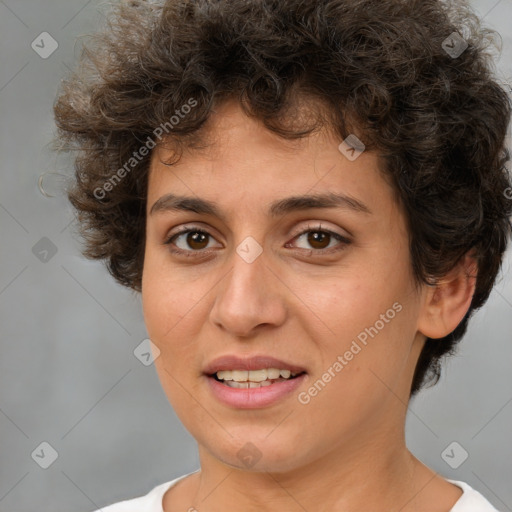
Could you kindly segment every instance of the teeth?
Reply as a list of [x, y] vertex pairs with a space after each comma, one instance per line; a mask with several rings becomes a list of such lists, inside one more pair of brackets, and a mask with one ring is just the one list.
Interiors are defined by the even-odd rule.
[[280, 370], [275, 368], [271, 368], [267, 370], [267, 378], [270, 379], [278, 379], [280, 376]]
[[232, 380], [236, 381], [237, 382], [244, 382], [248, 380], [248, 371], [239, 370], [235, 370], [231, 372], [232, 374]]
[[272, 384], [270, 381], [254, 382], [244, 382], [228, 381], [224, 383], [229, 387], [242, 389], [255, 388], [269, 386]]
[[[250, 371], [244, 370], [226, 370], [218, 371], [217, 374], [218, 379], [225, 381], [233, 381], [237, 383], [247, 383], [248, 381], [252, 383], [262, 383], [266, 381], [273, 380], [281, 378], [286, 379], [296, 376], [299, 373], [293, 373], [289, 370], [285, 369], [280, 370], [275, 368], [271, 368], [267, 369], [263, 369]], [[239, 386], [231, 386], [235, 388]]]

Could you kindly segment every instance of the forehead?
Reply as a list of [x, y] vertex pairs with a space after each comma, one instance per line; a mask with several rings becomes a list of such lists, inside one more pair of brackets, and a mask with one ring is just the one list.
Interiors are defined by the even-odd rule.
[[[266, 128], [261, 121], [247, 116], [235, 102], [222, 105], [211, 115], [201, 134], [202, 144], [185, 146], [179, 162], [167, 166], [166, 161], [172, 161], [175, 154], [172, 148], [163, 146], [155, 148], [151, 158], [148, 198], [148, 212], [164, 194], [201, 197], [213, 203], [222, 203], [236, 210], [244, 206], [259, 207], [284, 197], [320, 194], [342, 195], [353, 200], [353, 204], [375, 204], [391, 197], [391, 190], [380, 169], [380, 160], [375, 153], [364, 151], [356, 160], [350, 161], [338, 148], [342, 141], [326, 130], [321, 130], [303, 138], [292, 140], [284, 139]], [[269, 214], [280, 208], [276, 204], [274, 209], [269, 208]]]

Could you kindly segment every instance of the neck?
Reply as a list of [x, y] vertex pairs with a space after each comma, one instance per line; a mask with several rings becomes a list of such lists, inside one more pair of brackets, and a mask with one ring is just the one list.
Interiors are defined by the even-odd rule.
[[338, 510], [351, 511], [370, 510], [378, 512], [396, 508], [397, 504], [403, 505], [402, 512], [408, 512], [407, 503], [412, 497], [412, 490], [417, 486], [414, 482], [422, 465], [407, 450], [402, 432], [383, 432], [376, 429], [379, 433], [363, 440], [358, 435], [358, 440], [348, 440], [326, 454], [309, 463], [284, 472], [258, 471], [246, 471], [224, 464], [200, 447], [201, 470], [197, 476], [193, 502], [197, 509], [209, 512], [220, 512], [231, 508], [235, 502], [238, 510], [268, 512], [278, 509], [290, 511], [329, 511]]

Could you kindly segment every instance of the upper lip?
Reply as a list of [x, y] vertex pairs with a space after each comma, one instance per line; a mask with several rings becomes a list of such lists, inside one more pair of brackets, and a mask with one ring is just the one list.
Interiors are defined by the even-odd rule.
[[299, 366], [270, 356], [262, 355], [258, 355], [250, 357], [241, 357], [233, 354], [229, 355], [229, 354], [217, 358], [207, 364], [204, 370], [204, 374], [211, 375], [222, 370], [256, 370], [273, 368], [290, 370], [291, 373], [301, 373], [306, 371], [305, 368]]

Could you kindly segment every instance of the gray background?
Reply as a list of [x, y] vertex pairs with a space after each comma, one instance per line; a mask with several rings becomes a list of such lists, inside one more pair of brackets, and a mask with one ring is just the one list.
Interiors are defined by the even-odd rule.
[[[76, 38], [95, 29], [104, 17], [98, 0], [0, 0], [1, 66], [0, 70], [1, 170], [0, 207], [1, 245], [0, 298], [1, 316], [0, 405], [0, 512], [41, 512], [88, 511], [119, 500], [144, 494], [155, 485], [199, 468], [195, 442], [179, 423], [160, 386], [153, 367], [143, 365], [132, 352], [146, 337], [139, 296], [115, 284], [101, 264], [81, 258], [71, 210], [61, 190], [71, 167], [69, 157], [53, 153], [48, 146], [54, 132], [52, 106], [61, 77], [72, 67], [79, 48]], [[512, 257], [509, 250], [502, 276], [487, 305], [474, 318], [458, 355], [449, 361], [440, 385], [423, 393], [410, 405], [407, 435], [409, 447], [420, 459], [446, 477], [468, 481], [502, 511], [512, 510], [512, 444], [510, 438], [512, 414], [512, 343]], [[474, 0], [472, 4], [485, 21], [503, 35], [503, 48], [498, 71], [505, 81], [512, 77], [512, 0]], [[45, 30], [59, 43], [56, 51], [44, 60], [30, 45]], [[469, 458], [456, 469], [451, 469], [440, 455], [453, 440], [460, 444], [448, 453], [456, 460], [467, 450]], [[50, 458], [49, 448], [37, 448], [47, 441], [59, 455], [46, 470], [39, 466]], [[39, 191], [38, 180], [45, 172], [44, 189], [55, 197], [46, 197]], [[43, 51], [51, 48], [47, 39]]]

